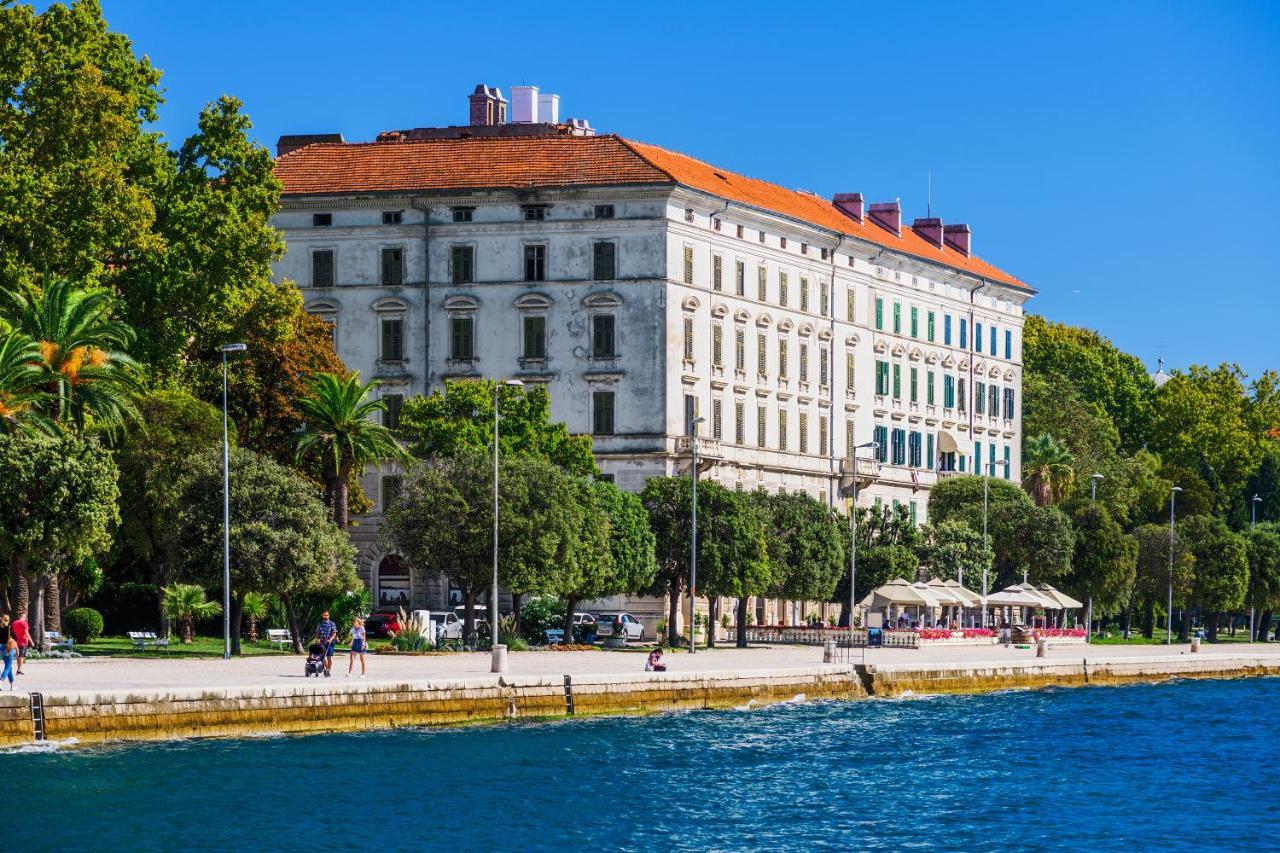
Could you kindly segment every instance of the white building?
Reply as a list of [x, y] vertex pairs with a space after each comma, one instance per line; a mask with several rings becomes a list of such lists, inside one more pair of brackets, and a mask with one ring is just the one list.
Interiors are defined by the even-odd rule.
[[[688, 473], [688, 424], [701, 416], [703, 475], [740, 489], [803, 489], [825, 501], [842, 503], [852, 446], [878, 440], [879, 467], [867, 460], [860, 505], [904, 505], [923, 523], [929, 487], [941, 476], [982, 465], [997, 476], [1019, 477], [1022, 305], [1035, 291], [971, 253], [971, 229], [929, 218], [903, 224], [898, 203], [865, 205], [857, 192], [826, 199], [732, 173], [661, 148], [592, 131], [584, 121], [560, 122], [546, 96], [522, 87], [513, 99], [517, 122], [505, 123], [506, 104], [498, 90], [481, 86], [471, 97], [471, 126], [385, 133], [374, 143], [347, 144], [337, 135], [281, 138], [277, 170], [285, 191], [277, 219], [288, 249], [274, 272], [302, 288], [307, 309], [332, 321], [338, 353], [365, 379], [378, 378], [392, 405], [457, 377], [515, 378], [549, 386], [553, 415], [573, 432], [592, 433], [600, 469], [623, 489], [640, 490], [648, 476]], [[363, 485], [377, 506], [358, 528], [362, 571], [379, 597], [396, 598], [407, 584], [403, 562], [384, 558], [376, 535], [386, 483], [395, 472], [370, 473]], [[440, 607], [446, 592], [431, 572], [414, 573], [410, 599]]]

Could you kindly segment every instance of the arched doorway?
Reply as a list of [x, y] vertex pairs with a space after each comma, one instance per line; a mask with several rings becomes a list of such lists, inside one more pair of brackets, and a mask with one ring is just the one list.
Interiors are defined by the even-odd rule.
[[375, 587], [376, 593], [376, 603], [379, 608], [409, 608], [411, 601], [411, 575], [409, 565], [399, 554], [391, 554], [381, 560], [377, 570]]

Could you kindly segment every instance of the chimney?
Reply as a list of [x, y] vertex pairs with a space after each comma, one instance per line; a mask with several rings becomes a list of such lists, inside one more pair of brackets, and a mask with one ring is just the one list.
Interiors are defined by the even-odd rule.
[[940, 218], [916, 218], [911, 226], [917, 234], [936, 247], [943, 248], [944, 226]]
[[293, 151], [311, 144], [324, 143], [346, 143], [341, 133], [322, 133], [320, 134], [291, 134], [281, 135], [278, 139], [276, 149], [278, 158]]
[[946, 245], [966, 257], [970, 257], [971, 251], [971, 232], [968, 224], [955, 224], [944, 226], [943, 235]]
[[539, 90], [537, 86], [512, 86], [511, 117], [512, 123], [536, 123], [540, 122], [539, 113]]
[[836, 193], [832, 200], [833, 205], [842, 213], [862, 224], [864, 217], [864, 201], [861, 193]]
[[538, 98], [538, 113], [540, 121], [552, 124], [559, 124], [559, 96], [556, 94], [540, 94]]
[[869, 206], [868, 215], [873, 222], [896, 236], [901, 236], [901, 209], [900, 204], [897, 200], [893, 202], [883, 203], [874, 203]]
[[483, 84], [478, 84], [473, 92], [468, 98], [470, 106], [470, 126], [490, 126], [503, 124], [507, 122], [506, 110], [507, 102], [497, 87], [489, 87]]

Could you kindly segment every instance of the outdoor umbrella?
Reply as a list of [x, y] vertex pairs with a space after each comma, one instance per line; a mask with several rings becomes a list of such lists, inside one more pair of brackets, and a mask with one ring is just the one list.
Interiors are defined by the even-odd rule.
[[859, 603], [859, 607], [874, 609], [880, 609], [891, 605], [924, 606], [930, 607], [937, 606], [936, 599], [931, 595], [926, 596], [924, 592], [914, 587], [903, 579], [898, 578], [874, 590]]
[[1078, 609], [1083, 607], [1083, 603], [1062, 592], [1049, 584], [1043, 583], [1036, 588], [1039, 593], [1056, 601], [1061, 608], [1070, 609]]

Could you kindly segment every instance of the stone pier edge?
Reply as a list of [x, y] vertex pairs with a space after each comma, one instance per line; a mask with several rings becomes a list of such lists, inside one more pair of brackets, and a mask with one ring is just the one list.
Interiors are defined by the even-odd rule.
[[[852, 699], [923, 694], [981, 693], [1013, 689], [1157, 682], [1175, 678], [1231, 678], [1280, 675], [1280, 655], [1185, 655], [1094, 661], [1037, 660], [917, 664], [840, 665], [690, 674], [666, 673], [560, 676], [499, 676], [353, 685], [322, 684], [276, 687], [56, 693], [44, 696], [46, 740], [82, 743], [349, 731], [415, 726], [446, 726], [615, 714], [651, 714], [665, 711], [754, 707], [795, 699]], [[35, 738], [29, 694], [0, 693], [0, 746], [28, 745]]]

